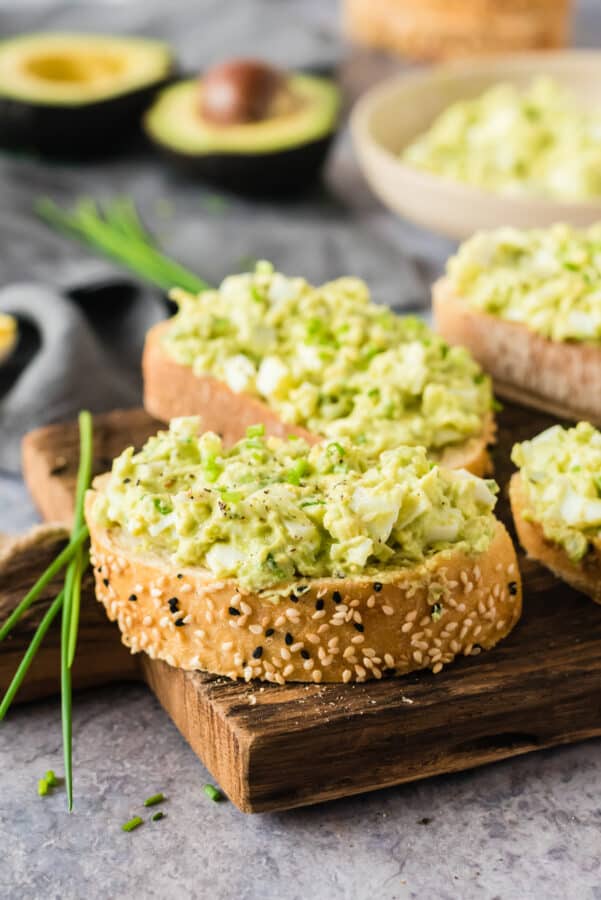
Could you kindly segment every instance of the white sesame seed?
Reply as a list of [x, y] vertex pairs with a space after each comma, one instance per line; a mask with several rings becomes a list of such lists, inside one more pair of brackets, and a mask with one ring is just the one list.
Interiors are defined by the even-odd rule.
[[221, 648], [223, 651], [227, 651], [231, 650], [233, 646], [233, 642], [231, 641], [226, 641], [221, 644]]
[[438, 661], [433, 665], [432, 670], [433, 674], [437, 674], [442, 670], [443, 666], [442, 662]]
[[284, 677], [288, 677], [294, 670], [294, 666], [290, 664], [283, 669], [283, 673], [282, 673]]
[[360, 665], [355, 665], [355, 669], [356, 673], [359, 677], [365, 678], [367, 673], [365, 669]]
[[314, 644], [318, 644], [320, 643], [320, 639], [318, 635], [313, 633], [309, 633], [306, 635], [306, 639], [310, 642]]
[[387, 667], [391, 668], [394, 667], [395, 663], [394, 658], [390, 653], [385, 653], [384, 656], [384, 663], [385, 661]]
[[183, 594], [192, 591], [192, 586], [188, 583], [184, 583], [178, 589], [179, 593]]
[[313, 669], [314, 665], [314, 661], [310, 659], [304, 661], [303, 666], [304, 670], [306, 671], [310, 671]]
[[262, 627], [259, 625], [255, 624], [251, 624], [249, 627], [249, 631], [254, 634], [258, 635], [262, 633], [263, 631]]
[[157, 588], [152, 588], [150, 592], [151, 596], [154, 597], [159, 598], [163, 595], [163, 591]]
[[423, 656], [421, 651], [420, 650], [416, 650], [413, 654], [413, 658], [416, 663], [421, 664], [423, 660]]
[[352, 671], [348, 669], [344, 669], [342, 673], [342, 679], [344, 683], [348, 683], [352, 676]]
[[365, 639], [363, 635], [362, 634], [358, 634], [352, 638], [351, 641], [352, 644], [359, 644], [363, 643]]
[[249, 615], [252, 613], [252, 608], [249, 604], [244, 601], [240, 601], [240, 608], [244, 614]]
[[144, 626], [148, 626], [152, 624], [153, 618], [152, 620], [152, 616], [146, 614], [143, 618], [142, 623]]
[[321, 670], [315, 669], [312, 673], [312, 678], [314, 682], [319, 683], [322, 681], [322, 674]]
[[394, 615], [394, 610], [392, 607], [385, 605], [386, 606], [382, 606], [382, 611], [385, 615], [390, 616]]
[[294, 644], [290, 645], [290, 651], [293, 652], [297, 652], [304, 648], [304, 642], [295, 642]]
[[326, 615], [326, 611], [322, 609], [323, 610], [317, 610], [317, 611], [313, 613], [312, 618], [313, 620], [317, 620], [322, 618]]
[[407, 622], [402, 625], [401, 630], [403, 633], [407, 633], [411, 631], [414, 626], [412, 622]]
[[280, 651], [280, 654], [283, 660], [290, 660], [291, 656], [291, 655], [289, 651], [286, 647], [282, 647]]
[[282, 627], [285, 623], [286, 621], [285, 616], [281, 615], [275, 620], [274, 625], [277, 629], [278, 628]]

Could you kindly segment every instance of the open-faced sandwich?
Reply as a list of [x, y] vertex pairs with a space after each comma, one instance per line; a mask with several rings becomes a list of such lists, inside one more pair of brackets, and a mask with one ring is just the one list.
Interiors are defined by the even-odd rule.
[[365, 282], [347, 277], [315, 288], [301, 278], [287, 278], [267, 263], [259, 263], [255, 272], [226, 278], [219, 289], [195, 295], [177, 289], [171, 295], [180, 308], [175, 318], [154, 327], [148, 334], [143, 361], [146, 409], [163, 422], [177, 416], [201, 414], [204, 427], [222, 435], [227, 445], [243, 437], [246, 427], [260, 421], [274, 435], [294, 433], [312, 442], [324, 437], [334, 440], [349, 438], [373, 455], [403, 444], [426, 446], [431, 456], [449, 467], [464, 467], [481, 476], [491, 468], [487, 447], [495, 435], [490, 381], [466, 350], [450, 346], [417, 318], [400, 316], [371, 302]]
[[587, 423], [581, 422], [575, 428], [565, 429], [558, 425], [551, 427], [531, 440], [513, 446], [512, 458], [519, 470], [510, 481], [510, 496], [513, 515], [519, 539], [529, 556], [541, 562], [555, 574], [596, 601], [601, 603], [601, 433]]
[[437, 672], [457, 655], [492, 647], [512, 629], [521, 613], [521, 584], [514, 548], [504, 527], [493, 515], [496, 485], [462, 470], [446, 470], [430, 460], [423, 448], [402, 446], [387, 450], [376, 459], [346, 437], [311, 445], [292, 434], [285, 438], [267, 437], [261, 424], [250, 428], [244, 438], [228, 449], [212, 431], [198, 435], [199, 420], [178, 418], [136, 453], [131, 447], [115, 460], [111, 473], [96, 479], [86, 504], [97, 592], [111, 619], [117, 619], [126, 645], [184, 669], [201, 669], [235, 678], [258, 678], [282, 684], [286, 681], [359, 681], [426, 668]]
[[585, 231], [578, 231], [566, 225], [557, 225], [547, 230], [521, 231], [509, 228], [476, 235], [461, 246], [457, 254], [449, 260], [446, 276], [433, 287], [434, 313], [437, 330], [451, 343], [467, 347], [486, 371], [492, 375], [495, 389], [501, 396], [568, 418], [601, 422], [601, 223]]

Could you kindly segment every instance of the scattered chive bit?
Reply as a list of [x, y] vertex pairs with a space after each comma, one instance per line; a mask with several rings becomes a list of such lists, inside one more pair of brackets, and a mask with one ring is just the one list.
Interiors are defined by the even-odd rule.
[[38, 782], [38, 786], [37, 791], [39, 796], [44, 796], [48, 794], [49, 784], [45, 778], [41, 778]]
[[156, 805], [166, 800], [164, 793], [160, 792], [151, 796], [144, 800], [144, 806], [148, 807]]
[[256, 424], [247, 427], [246, 432], [246, 437], [249, 438], [264, 436], [265, 432], [265, 428], [264, 424]]
[[214, 802], [219, 802], [224, 799], [222, 793], [214, 786], [210, 784], [206, 784], [203, 788], [204, 793]]
[[152, 817], [152, 821], [158, 821], [164, 818], [165, 817], [165, 813], [161, 811], [157, 811]]
[[59, 785], [60, 780], [55, 774], [53, 770], [48, 770], [45, 774], [44, 778], [48, 785], [52, 787]]
[[121, 826], [121, 829], [125, 832], [130, 832], [134, 830], [139, 827], [143, 823], [143, 819], [139, 816], [135, 816]]

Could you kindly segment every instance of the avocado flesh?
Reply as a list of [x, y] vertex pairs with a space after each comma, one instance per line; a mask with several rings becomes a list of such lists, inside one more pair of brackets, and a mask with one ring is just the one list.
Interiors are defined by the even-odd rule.
[[0, 42], [0, 97], [39, 105], [73, 107], [94, 103], [136, 91], [148, 85], [163, 81], [172, 69], [172, 59], [168, 46], [161, 42], [142, 38], [129, 38], [82, 34], [30, 34]]
[[338, 89], [334, 83], [325, 79], [307, 75], [295, 74], [288, 78], [288, 87], [294, 98], [292, 109], [259, 122], [228, 125], [215, 125], [203, 119], [200, 112], [202, 84], [196, 80], [180, 82], [163, 90], [145, 117], [146, 130], [155, 141], [175, 152], [191, 156], [218, 154], [268, 154], [296, 147], [319, 140], [332, 133], [336, 125], [340, 102]]

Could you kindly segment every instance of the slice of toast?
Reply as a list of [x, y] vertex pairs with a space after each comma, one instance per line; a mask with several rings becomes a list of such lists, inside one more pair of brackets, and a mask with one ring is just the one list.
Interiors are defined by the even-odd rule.
[[572, 562], [564, 548], [560, 545], [547, 539], [540, 524], [524, 517], [524, 513], [528, 508], [528, 500], [521, 475], [515, 472], [510, 481], [509, 492], [512, 512], [518, 537], [522, 546], [530, 557], [540, 562], [558, 577], [579, 591], [588, 595], [597, 603], [601, 603], [601, 547], [595, 546], [580, 563]]
[[201, 669], [232, 678], [256, 678], [282, 684], [287, 681], [332, 682], [363, 681], [425, 668], [437, 673], [458, 654], [469, 655], [477, 648], [489, 649], [510, 632], [521, 614], [522, 589], [515, 551], [505, 527], [499, 522], [487, 551], [471, 557], [460, 551], [437, 553], [419, 567], [383, 572], [377, 577], [358, 576], [347, 579], [321, 578], [292, 583], [279, 600], [244, 591], [231, 579], [217, 581], [207, 569], [177, 567], [158, 556], [136, 554], [119, 529], [105, 530], [97, 525], [90, 511], [97, 491], [104, 489], [101, 476], [86, 497], [86, 516], [90, 530], [96, 592], [110, 619], [118, 621], [123, 640], [133, 653], [142, 651], [173, 666], [189, 670]]
[[[144, 405], [147, 412], [165, 423], [178, 416], [201, 415], [204, 429], [213, 431], [221, 435], [225, 444], [229, 446], [244, 437], [247, 427], [259, 423], [264, 424], [268, 434], [280, 437], [295, 434], [313, 444], [322, 439], [301, 427], [284, 423], [269, 406], [256, 397], [232, 391], [227, 384], [209, 375], [195, 375], [191, 367], [178, 364], [162, 348], [162, 338], [169, 325], [168, 321], [155, 325], [147, 334], [142, 363], [144, 382]], [[482, 434], [461, 444], [450, 446], [440, 456], [440, 463], [450, 468], [466, 468], [475, 475], [484, 476], [493, 470], [487, 447], [495, 440], [495, 423], [491, 413], [484, 422]]]
[[595, 424], [601, 424], [601, 346], [580, 342], [560, 342], [552, 341], [532, 331], [522, 324], [509, 321], [474, 309], [464, 300], [457, 296], [447, 278], [442, 278], [433, 286], [433, 310], [436, 330], [451, 344], [463, 345], [492, 377], [496, 393], [514, 402], [542, 410], [562, 418], [576, 421], [585, 419]]

